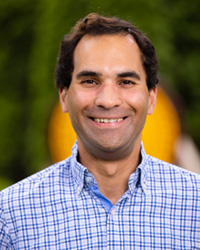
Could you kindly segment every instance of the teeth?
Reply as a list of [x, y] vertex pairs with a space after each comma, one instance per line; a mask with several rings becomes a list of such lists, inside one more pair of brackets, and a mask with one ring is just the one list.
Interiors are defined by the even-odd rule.
[[104, 119], [100, 118], [96, 118], [93, 120], [99, 123], [110, 123], [119, 122], [123, 120], [123, 118], [111, 119]]

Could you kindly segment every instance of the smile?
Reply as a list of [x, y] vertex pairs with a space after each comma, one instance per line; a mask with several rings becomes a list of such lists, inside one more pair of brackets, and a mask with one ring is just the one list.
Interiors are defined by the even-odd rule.
[[96, 118], [92, 119], [96, 122], [101, 123], [111, 123], [120, 122], [125, 119], [123, 118], [112, 119], [102, 118]]

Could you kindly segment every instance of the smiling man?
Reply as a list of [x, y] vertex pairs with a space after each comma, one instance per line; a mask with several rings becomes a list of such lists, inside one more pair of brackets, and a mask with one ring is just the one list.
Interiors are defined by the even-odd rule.
[[100, 16], [96, 14], [90, 14], [76, 24], [71, 33], [65, 36], [62, 42], [56, 70], [56, 85], [59, 91], [61, 105], [63, 112], [68, 112], [77, 137], [77, 141], [73, 148], [71, 157], [32, 176], [1, 192], [0, 209], [0, 241], [1, 249], [196, 249], [200, 248], [200, 177], [170, 164], [161, 161], [145, 154], [141, 141], [141, 135], [147, 115], [153, 114], [156, 103], [158, 65], [155, 50], [149, 39], [129, 23], [119, 19]]
[[156, 86], [149, 90], [146, 83], [146, 74], [143, 66], [141, 53], [139, 48], [133, 37], [128, 34], [114, 34], [97, 36], [85, 35], [78, 44], [74, 52], [74, 69], [72, 73], [71, 83], [69, 88], [61, 87], [60, 92], [61, 105], [64, 112], [69, 112], [72, 123], [77, 135], [77, 140], [79, 151], [79, 161], [95, 176], [101, 193], [106, 197], [114, 204], [119, 200], [122, 195], [127, 189], [129, 175], [134, 172], [139, 163], [141, 142], [141, 132], [143, 128], [147, 114], [151, 114], [154, 109], [156, 101]]

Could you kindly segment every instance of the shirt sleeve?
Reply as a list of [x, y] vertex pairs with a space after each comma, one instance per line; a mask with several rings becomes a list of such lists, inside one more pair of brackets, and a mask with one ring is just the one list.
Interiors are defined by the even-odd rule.
[[1, 207], [0, 208], [0, 249], [3, 250], [14, 250], [14, 248], [12, 246], [11, 239], [9, 235], [9, 231], [7, 226], [5, 218], [4, 213]]

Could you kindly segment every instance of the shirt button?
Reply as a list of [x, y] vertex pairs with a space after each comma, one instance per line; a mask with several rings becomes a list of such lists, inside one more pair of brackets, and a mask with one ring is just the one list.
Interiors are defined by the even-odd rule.
[[85, 179], [86, 183], [90, 184], [92, 181], [92, 177], [86, 177]]
[[113, 217], [115, 214], [115, 209], [113, 208], [110, 210], [110, 213]]
[[143, 184], [143, 189], [145, 193], [146, 191], [146, 184]]
[[82, 191], [81, 190], [81, 186], [78, 187], [78, 192]]

